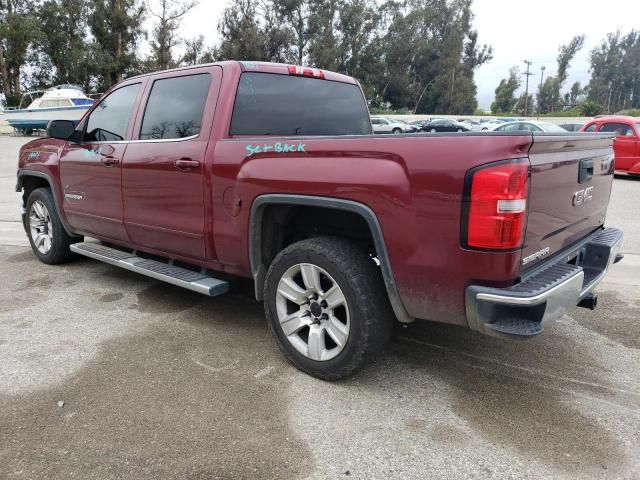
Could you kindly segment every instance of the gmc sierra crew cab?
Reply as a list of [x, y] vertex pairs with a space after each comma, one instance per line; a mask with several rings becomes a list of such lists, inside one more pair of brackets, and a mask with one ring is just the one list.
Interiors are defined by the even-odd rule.
[[482, 333], [507, 338], [532, 338], [570, 306], [596, 307], [595, 288], [612, 264], [621, 258], [622, 231], [603, 227], [615, 169], [611, 134], [537, 134], [529, 132], [373, 136], [366, 100], [357, 81], [344, 75], [306, 67], [252, 62], [224, 62], [137, 76], [117, 84], [98, 101], [77, 125], [63, 120], [50, 122], [47, 137], [31, 141], [20, 149], [16, 191], [21, 191], [24, 226], [35, 255], [44, 263], [57, 264], [79, 254], [211, 296], [225, 294], [234, 275], [253, 278], [256, 300], [263, 300], [270, 329], [279, 348], [296, 367], [322, 379], [335, 379], [348, 375], [379, 351], [390, 336], [393, 323], [427, 319], [468, 327]]

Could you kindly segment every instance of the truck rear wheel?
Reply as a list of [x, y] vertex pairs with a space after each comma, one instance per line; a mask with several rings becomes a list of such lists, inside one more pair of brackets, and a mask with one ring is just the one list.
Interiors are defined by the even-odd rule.
[[264, 296], [266, 314], [270, 329], [280, 349], [294, 366], [311, 375], [326, 380], [335, 380], [349, 375], [380, 351], [391, 335], [393, 315], [378, 267], [365, 252], [350, 242], [342, 239], [329, 237], [319, 237], [298, 242], [281, 251], [271, 265], [266, 278]]
[[71, 259], [73, 255], [69, 248], [70, 245], [78, 240], [68, 235], [57, 213], [51, 190], [47, 188], [37, 188], [31, 192], [27, 200], [26, 210], [25, 225], [30, 244], [34, 253], [42, 263], [55, 264], [62, 263]]

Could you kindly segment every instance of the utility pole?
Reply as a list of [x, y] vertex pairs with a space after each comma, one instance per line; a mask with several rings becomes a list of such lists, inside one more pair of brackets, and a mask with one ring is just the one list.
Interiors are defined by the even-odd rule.
[[524, 60], [524, 62], [527, 66], [527, 71], [523, 74], [526, 76], [525, 91], [525, 98], [524, 113], [524, 117], [527, 117], [528, 101], [528, 90], [529, 76], [533, 75], [534, 74], [530, 72], [530, 66], [531, 66], [533, 62], [526, 60]]
[[545, 68], [545, 66], [541, 66], [541, 74], [539, 90], [538, 95], [538, 117], [537, 117], [539, 120], [539, 116], [541, 112], [541, 107], [540, 102], [542, 89], [543, 83], [543, 79]]

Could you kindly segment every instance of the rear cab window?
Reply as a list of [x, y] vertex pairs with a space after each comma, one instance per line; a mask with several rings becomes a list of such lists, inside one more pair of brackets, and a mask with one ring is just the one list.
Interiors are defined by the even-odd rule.
[[282, 136], [363, 135], [372, 133], [367, 106], [359, 85], [323, 79], [267, 73], [246, 72], [241, 75], [233, 111], [230, 131], [230, 135], [255, 136], [271, 135]]

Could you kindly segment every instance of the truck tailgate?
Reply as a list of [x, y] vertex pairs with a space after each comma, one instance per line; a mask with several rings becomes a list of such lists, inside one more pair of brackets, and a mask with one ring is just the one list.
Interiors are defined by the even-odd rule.
[[526, 271], [540, 262], [569, 247], [574, 243], [603, 225], [612, 186], [614, 167], [612, 143], [614, 136], [597, 134], [566, 135], [534, 134], [529, 154], [531, 169], [528, 222], [522, 256], [522, 270]]

